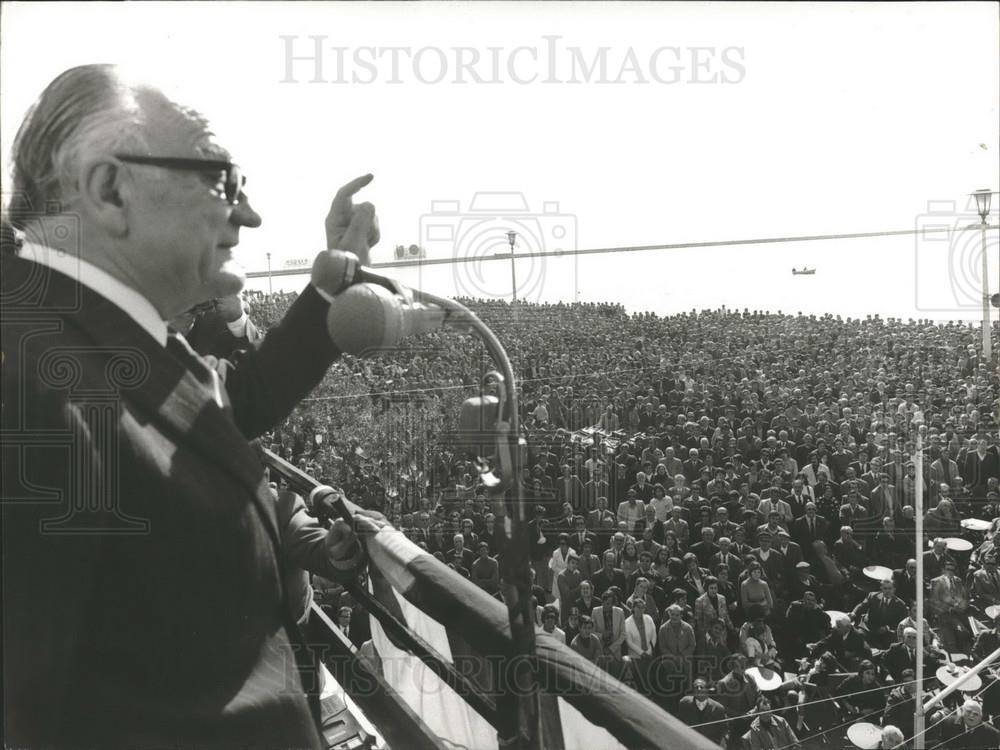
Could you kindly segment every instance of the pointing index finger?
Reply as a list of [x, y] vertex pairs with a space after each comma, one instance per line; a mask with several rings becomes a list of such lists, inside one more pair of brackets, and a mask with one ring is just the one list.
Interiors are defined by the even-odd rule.
[[373, 175], [369, 173], [356, 178], [342, 186], [337, 192], [333, 200], [333, 204], [341, 204], [345, 203], [350, 206], [352, 196], [368, 184], [373, 180]]

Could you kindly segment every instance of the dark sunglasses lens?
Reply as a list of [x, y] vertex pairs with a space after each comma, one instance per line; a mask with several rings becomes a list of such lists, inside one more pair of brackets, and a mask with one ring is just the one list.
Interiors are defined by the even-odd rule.
[[242, 196], [242, 189], [246, 182], [246, 178], [244, 177], [240, 168], [238, 165], [232, 165], [228, 170], [225, 186], [225, 191], [226, 199], [233, 205], [238, 205]]

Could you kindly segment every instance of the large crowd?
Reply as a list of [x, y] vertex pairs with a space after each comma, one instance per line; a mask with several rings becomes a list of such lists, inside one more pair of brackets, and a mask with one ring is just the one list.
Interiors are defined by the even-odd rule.
[[[997, 444], [998, 368], [980, 356], [978, 329], [959, 323], [718, 310], [667, 316], [631, 314], [614, 304], [535, 304], [466, 300], [508, 348], [518, 378], [521, 418], [530, 451], [522, 482], [534, 508], [531, 556], [539, 625], [715, 740], [733, 747], [784, 748], [864, 721], [878, 729], [883, 747], [905, 747], [913, 740], [915, 703], [1000, 647], [1000, 578], [992, 541], [1000, 522], [1000, 449]], [[495, 502], [480, 476], [491, 456], [476, 457], [455, 427], [459, 406], [492, 367], [475, 339], [444, 332], [416, 338], [408, 348], [372, 359], [342, 358], [315, 393], [270, 440], [272, 448], [322, 481], [343, 487], [352, 499], [384, 513], [415, 542], [497, 597], [503, 535], [496, 529]], [[977, 691], [959, 690], [927, 718], [926, 747], [999, 747], [1000, 671], [985, 670]], [[915, 598], [919, 586], [925, 593], [925, 690], [916, 689]], [[264, 328], [281, 317], [293, 295], [253, 295], [253, 318]], [[924, 539], [917, 549], [915, 507], [918, 492], [922, 495]], [[924, 580], [915, 580], [917, 556], [923, 558]], [[330, 595], [325, 583], [317, 582], [318, 597]]]

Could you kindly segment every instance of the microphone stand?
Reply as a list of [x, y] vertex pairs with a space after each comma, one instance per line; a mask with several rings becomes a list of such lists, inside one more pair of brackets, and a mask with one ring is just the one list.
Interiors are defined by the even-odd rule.
[[[495, 425], [495, 436], [501, 470], [500, 483], [490, 489], [492, 495], [500, 497], [494, 512], [508, 539], [500, 564], [501, 588], [507, 608], [515, 657], [498, 675], [499, 696], [498, 701], [499, 749], [539, 750], [543, 747], [540, 702], [535, 645], [534, 616], [531, 600], [529, 513], [522, 480], [522, 469], [526, 462], [527, 442], [521, 434], [516, 386], [512, 364], [498, 338], [473, 312], [456, 301], [419, 290], [412, 290], [413, 300], [437, 306], [445, 311], [444, 326], [464, 329], [479, 336], [499, 370], [491, 376], [501, 390], [499, 408]], [[504, 495], [509, 495], [511, 514], [506, 513]]]

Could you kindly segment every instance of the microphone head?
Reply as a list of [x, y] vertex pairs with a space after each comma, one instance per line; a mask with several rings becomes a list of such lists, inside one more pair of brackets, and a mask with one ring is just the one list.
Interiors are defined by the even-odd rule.
[[398, 345], [404, 335], [404, 311], [400, 299], [390, 291], [379, 285], [367, 283], [351, 286], [333, 298], [327, 316], [327, 327], [334, 344], [346, 354], [359, 355]]

